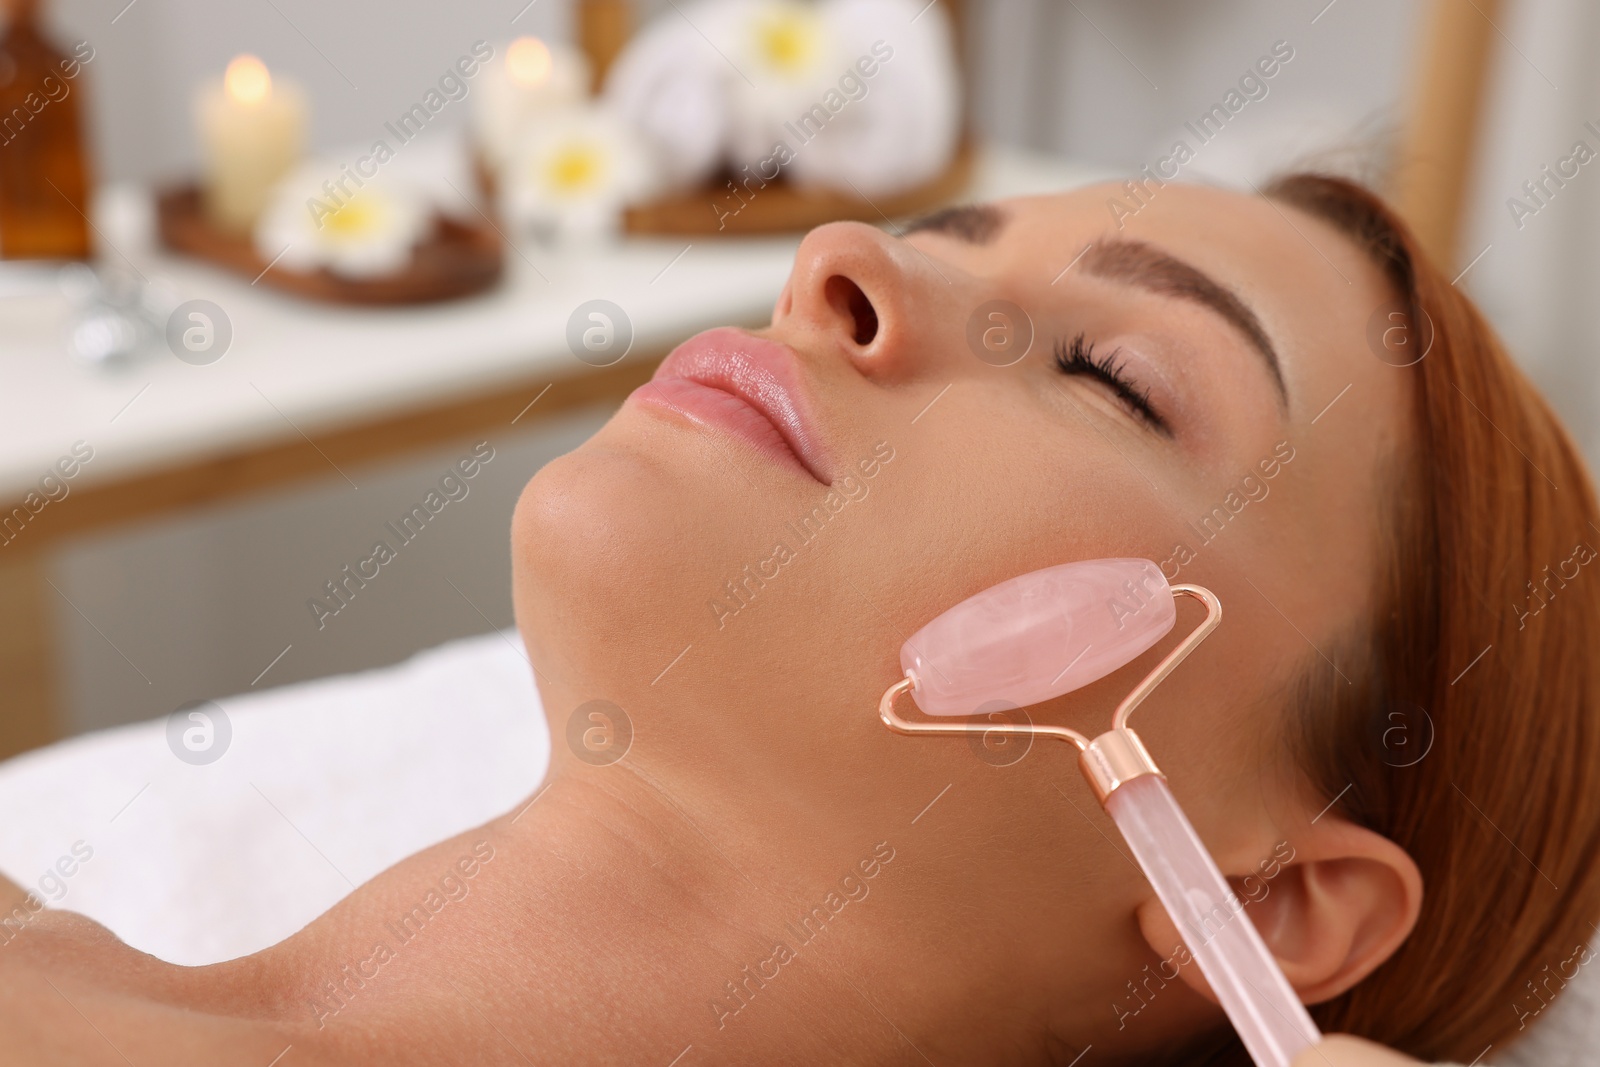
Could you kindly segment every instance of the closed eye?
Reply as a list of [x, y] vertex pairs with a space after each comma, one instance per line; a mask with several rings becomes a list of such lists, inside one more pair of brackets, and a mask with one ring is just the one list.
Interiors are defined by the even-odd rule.
[[1086, 341], [1084, 334], [1080, 333], [1069, 341], [1057, 340], [1054, 346], [1054, 362], [1057, 369], [1067, 375], [1085, 375], [1103, 383], [1111, 389], [1122, 403], [1141, 421], [1164, 436], [1172, 437], [1171, 429], [1150, 402], [1148, 388], [1141, 388], [1133, 377], [1126, 371], [1125, 362], [1118, 359], [1120, 349], [1114, 349], [1103, 357], [1096, 356], [1094, 343]]

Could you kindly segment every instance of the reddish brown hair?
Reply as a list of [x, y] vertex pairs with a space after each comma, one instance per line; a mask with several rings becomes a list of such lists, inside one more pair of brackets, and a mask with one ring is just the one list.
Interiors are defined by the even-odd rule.
[[[1352, 990], [1311, 1010], [1323, 1031], [1359, 1034], [1426, 1061], [1471, 1061], [1518, 1038], [1573, 975], [1600, 918], [1600, 791], [1592, 786], [1600, 760], [1600, 663], [1600, 513], [1585, 465], [1560, 423], [1472, 303], [1426, 258], [1412, 233], [1376, 195], [1343, 178], [1303, 173], [1272, 183], [1266, 195], [1330, 224], [1366, 250], [1394, 287], [1405, 348], [1379, 349], [1397, 365], [1425, 345], [1425, 356], [1393, 373], [1411, 375], [1415, 402], [1409, 448], [1393, 458], [1378, 491], [1384, 503], [1371, 619], [1342, 641], [1341, 675], [1315, 656], [1285, 690], [1285, 739], [1317, 800], [1402, 846], [1420, 867], [1426, 889], [1417, 927], [1395, 955]], [[1203, 1036], [1170, 1063], [1248, 1066], [1251, 1061], [1230, 1030]]]
[[1504, 1049], [1574, 973], [1574, 957], [1589, 941], [1600, 913], [1600, 792], [1593, 781], [1600, 759], [1600, 587], [1600, 511], [1581, 456], [1554, 415], [1471, 302], [1423, 254], [1414, 236], [1376, 196], [1346, 179], [1298, 174], [1273, 184], [1266, 195], [1330, 223], [1364, 248], [1387, 274], [1408, 316], [1412, 345], [1432, 343], [1420, 361], [1393, 372], [1411, 376], [1415, 401], [1410, 450], [1394, 459], [1372, 620], [1349, 644], [1345, 685], [1317, 658], [1290, 691], [1289, 740], [1313, 788], [1350, 819], [1401, 844], [1420, 867], [1426, 888], [1418, 926], [1394, 956], [1353, 990], [1312, 1010], [1323, 1030], [1357, 1033], [1422, 1059], [1471, 1061], [1491, 1045]]

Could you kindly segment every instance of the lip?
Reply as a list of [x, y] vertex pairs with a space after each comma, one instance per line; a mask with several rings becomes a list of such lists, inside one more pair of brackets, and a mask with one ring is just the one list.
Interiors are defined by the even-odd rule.
[[800, 470], [824, 485], [831, 484], [831, 462], [821, 439], [802, 378], [798, 356], [791, 347], [729, 326], [702, 332], [676, 347], [656, 369], [651, 381], [630, 393], [628, 401], [671, 412], [694, 423], [726, 432], [767, 455]]

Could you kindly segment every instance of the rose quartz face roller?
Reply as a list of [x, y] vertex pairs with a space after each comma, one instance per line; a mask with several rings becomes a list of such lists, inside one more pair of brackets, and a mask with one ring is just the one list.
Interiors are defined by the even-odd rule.
[[[899, 657], [906, 676], [886, 690], [878, 708], [883, 723], [899, 733], [940, 735], [1005, 734], [1057, 737], [1078, 747], [1080, 768], [1102, 806], [1117, 824], [1256, 1065], [1288, 1067], [1297, 1054], [1321, 1040], [1319, 1032], [1166, 784], [1164, 776], [1127, 722], [1131, 712], [1221, 622], [1221, 601], [1199, 585], [1169, 585], [1157, 564], [1145, 559], [1103, 559], [1057, 565], [1012, 578], [970, 597], [939, 615], [906, 641]], [[973, 716], [987, 701], [1005, 701], [1022, 707], [1060, 696], [1106, 676], [1151, 648], [1175, 626], [1178, 596], [1198, 598], [1208, 610], [1205, 620], [1162, 659], [1116, 708], [1111, 730], [1092, 739], [1066, 727], [1025, 723], [906, 721], [894, 711], [895, 698], [908, 691], [919, 710], [930, 716]]]

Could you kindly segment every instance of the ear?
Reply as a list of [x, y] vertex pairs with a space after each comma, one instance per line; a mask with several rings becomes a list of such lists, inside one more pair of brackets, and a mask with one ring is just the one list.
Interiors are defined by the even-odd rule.
[[[1411, 932], [1419, 914], [1423, 890], [1421, 874], [1412, 858], [1391, 840], [1330, 814], [1310, 826], [1301, 841], [1280, 843], [1264, 860], [1220, 863], [1247, 913], [1303, 1003], [1327, 1001], [1353, 987], [1389, 958]], [[1165, 909], [1153, 894], [1136, 909], [1140, 929], [1151, 949], [1168, 959], [1183, 939]], [[1217, 999], [1196, 966], [1178, 968], [1186, 983], [1215, 1003]]]

